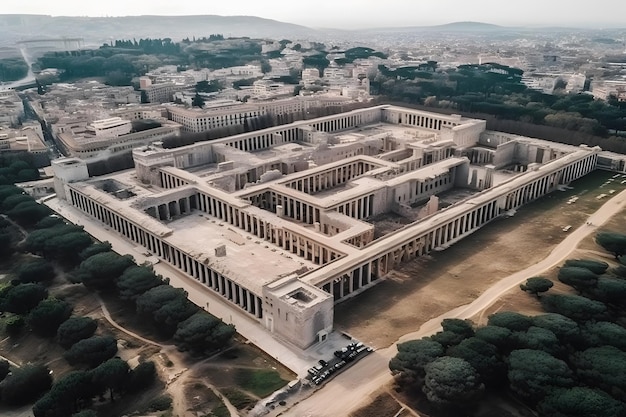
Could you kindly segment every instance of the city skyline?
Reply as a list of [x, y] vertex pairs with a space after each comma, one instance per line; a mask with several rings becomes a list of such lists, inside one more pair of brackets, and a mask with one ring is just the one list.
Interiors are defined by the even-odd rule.
[[199, 4], [182, 4], [161, 0], [128, 2], [121, 0], [112, 0], [100, 3], [78, 3], [67, 0], [48, 2], [41, 0], [33, 0], [26, 2], [15, 0], [5, 1], [0, 9], [0, 14], [39, 14], [57, 16], [91, 16], [95, 17], [149, 15], [214, 15], [231, 16], [238, 15], [255, 16], [317, 28], [353, 29], [384, 27], [423, 26], [436, 25], [462, 21], [475, 21], [507, 26], [561, 26], [605, 28], [626, 26], [622, 17], [626, 12], [626, 3], [617, 3], [612, 0], [596, 0], [593, 8], [576, 7], [578, 2], [569, 3], [565, 8], [561, 2], [546, 2], [538, 0], [528, 0], [522, 7], [514, 8], [508, 3], [489, 0], [478, 0], [470, 3], [456, 0], [444, 0], [434, 3], [425, 3], [412, 0], [393, 0], [365, 6], [358, 0], [344, 0], [340, 2], [321, 0], [312, 5], [271, 0], [264, 2], [245, 0], [233, 2]]

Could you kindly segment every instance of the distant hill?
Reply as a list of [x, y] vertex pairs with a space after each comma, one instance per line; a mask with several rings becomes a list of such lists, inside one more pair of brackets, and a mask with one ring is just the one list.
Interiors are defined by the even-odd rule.
[[292, 39], [314, 38], [318, 31], [307, 27], [273, 20], [250, 16], [225, 16], [209, 15], [187, 16], [150, 16], [104, 17], [55, 17], [44, 15], [0, 15], [0, 44], [12, 44], [20, 40], [67, 37], [83, 37], [86, 44], [101, 44], [112, 39], [155, 38], [169, 37], [176, 42], [184, 38], [208, 36], [212, 34], [222, 34], [227, 37], [243, 37], [281, 39]]
[[442, 32], [451, 33], [460, 32], [469, 33], [467, 32], [476, 33], [516, 30], [520, 29], [479, 22], [465, 21], [467, 22], [455, 22], [441, 25], [429, 26], [390, 27], [365, 29], [365, 31], [370, 32], [388, 33], [401, 32]]
[[426, 27], [424, 29], [435, 31], [473, 31], [471, 32], [480, 31], [484, 31], [505, 30], [510, 28], [493, 24], [478, 22], [464, 21], [466, 22], [455, 22], [441, 25]]

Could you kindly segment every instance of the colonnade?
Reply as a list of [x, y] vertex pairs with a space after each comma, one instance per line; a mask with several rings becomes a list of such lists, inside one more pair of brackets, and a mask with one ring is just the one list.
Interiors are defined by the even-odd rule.
[[294, 142], [300, 140], [299, 127], [293, 127], [286, 129], [273, 129], [268, 132], [267, 129], [246, 135], [246, 137], [240, 137], [244, 135], [238, 135], [232, 138], [224, 140], [220, 140], [219, 142], [246, 152], [252, 152], [270, 148], [285, 143]]
[[356, 161], [351, 163], [329, 169], [322, 172], [317, 172], [308, 176], [299, 178], [283, 183], [286, 186], [311, 195], [315, 194], [320, 192], [346, 183], [360, 176], [373, 169], [381, 167], [364, 161]]
[[[318, 265], [323, 265], [344, 255], [335, 250], [310, 238], [283, 227], [276, 227], [270, 222], [255, 215], [249, 210], [240, 209], [200, 191], [199, 196], [199, 209], [217, 218], [297, 255]], [[309, 216], [313, 216], [313, 213], [309, 212]], [[307, 207], [312, 209], [312, 205]], [[319, 210], [317, 214], [319, 219]]]
[[120, 234], [134, 242], [146, 248], [154, 254], [176, 267], [181, 271], [195, 279], [260, 320], [262, 317], [262, 298], [249, 290], [205, 265], [183, 251], [168, 244], [159, 237], [140, 226], [128, 220], [112, 210], [84, 195], [74, 189], [70, 189], [71, 204], [110, 227]]
[[198, 208], [197, 199], [197, 195], [179, 198], [145, 209], [146, 213], [155, 218], [162, 221], [166, 221], [170, 220], [174, 217], [184, 214], [188, 214], [193, 210]]
[[323, 118], [317, 122], [309, 124], [318, 131], [328, 132], [330, 133], [354, 128], [360, 125], [373, 123], [381, 121], [381, 108], [374, 108], [355, 111], [353, 114], [334, 116]]
[[369, 195], [360, 197], [351, 201], [344, 202], [332, 208], [338, 211], [338, 212], [359, 220], [365, 219], [377, 213], [374, 213], [374, 193]]
[[[501, 188], [490, 189], [482, 193], [482, 203], [476, 203], [481, 194], [474, 198], [474, 202], [461, 203], [441, 212], [434, 216], [441, 216], [440, 222], [432, 227], [428, 224], [438, 222], [436, 217], [399, 230], [364, 249], [372, 255], [369, 261], [353, 265], [351, 258], [345, 258], [326, 267], [307, 274], [307, 281], [334, 295], [335, 301], [339, 301], [373, 284], [376, 279], [385, 275], [399, 264], [428, 253], [437, 247], [445, 247], [467, 236], [507, 211], [521, 206], [554, 190], [557, 185], [568, 183], [582, 177], [595, 169], [598, 153], [590, 153], [586, 156], [561, 168], [550, 171], [529, 182], [503, 193]], [[461, 211], [457, 216], [449, 209]], [[367, 277], [363, 276], [364, 271], [368, 271], [371, 276]]]
[[186, 180], [182, 179], [170, 173], [159, 170], [160, 178], [160, 187], [167, 189], [172, 189], [180, 187], [190, 183]]

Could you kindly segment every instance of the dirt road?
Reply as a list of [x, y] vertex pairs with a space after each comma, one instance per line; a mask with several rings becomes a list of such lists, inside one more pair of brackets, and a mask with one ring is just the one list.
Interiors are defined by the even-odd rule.
[[[323, 388], [287, 411], [282, 415], [302, 417], [325, 417], [346, 416], [367, 400], [368, 397], [384, 384], [391, 381], [392, 377], [387, 366], [390, 359], [397, 353], [396, 343], [386, 348], [378, 350], [361, 361], [355, 366], [328, 382]], [[523, 270], [503, 278], [483, 293], [471, 304], [456, 308], [423, 324], [418, 331], [402, 336], [398, 342], [416, 339], [432, 334], [440, 330], [440, 322], [446, 318], [470, 318], [490, 306], [509, 290], [517, 286], [529, 277], [536, 276], [560, 263], [572, 253], [582, 240], [601, 226], [626, 206], [626, 191], [623, 191], [609, 200], [588, 218], [588, 222], [572, 232], [541, 261]]]

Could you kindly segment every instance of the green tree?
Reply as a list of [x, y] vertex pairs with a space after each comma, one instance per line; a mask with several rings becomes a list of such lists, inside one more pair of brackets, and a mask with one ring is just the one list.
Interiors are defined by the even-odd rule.
[[114, 401], [114, 392], [120, 392], [129, 381], [130, 377], [130, 369], [126, 361], [119, 358], [112, 358], [97, 366], [91, 373], [93, 382], [102, 389], [108, 389], [110, 394], [111, 401]]
[[47, 258], [55, 259], [68, 265], [73, 266], [80, 262], [80, 258], [79, 254], [86, 248], [92, 244], [92, 239], [88, 234], [82, 231], [55, 236], [53, 237], [44, 244], [44, 253]]
[[623, 416], [624, 410], [624, 404], [616, 400], [609, 395], [602, 391], [583, 387], [575, 387], [567, 389], [558, 389], [551, 392], [538, 404], [538, 409], [540, 417], [619, 417]]
[[94, 243], [89, 246], [80, 253], [80, 258], [83, 260], [100, 253], [112, 251], [112, 246], [108, 241], [102, 242]]
[[31, 227], [37, 223], [38, 221], [51, 214], [51, 210], [45, 206], [32, 201], [32, 202], [27, 201], [19, 204], [7, 212], [7, 215], [16, 222], [25, 227]]
[[522, 314], [510, 311], [503, 311], [490, 315], [488, 319], [488, 324], [492, 326], [504, 327], [512, 331], [526, 331], [532, 324], [532, 319], [529, 317]]
[[601, 320], [606, 316], [606, 307], [603, 303], [586, 298], [578, 295], [554, 294], [542, 297], [541, 302], [544, 309], [549, 312], [559, 313], [576, 321]]
[[3, 200], [1, 206], [2, 212], [6, 213], [14, 208], [19, 204], [26, 202], [31, 203], [36, 203], [34, 199], [30, 195], [24, 194], [15, 194], [7, 197]]
[[28, 322], [32, 330], [37, 334], [44, 337], [51, 337], [55, 335], [60, 325], [70, 317], [73, 308], [69, 303], [63, 300], [59, 300], [54, 298], [50, 298], [40, 302], [30, 313], [28, 317]]
[[588, 347], [611, 346], [615, 347], [621, 350], [626, 350], [626, 329], [618, 324], [610, 322], [602, 321], [596, 322], [592, 321], [584, 324], [581, 328], [581, 338], [584, 345]]
[[116, 284], [121, 298], [127, 300], [134, 300], [141, 295], [150, 289], [163, 284], [163, 281], [160, 277], [156, 276], [152, 270], [144, 266], [131, 266], [124, 271], [121, 276], [117, 279]]
[[533, 277], [526, 280], [526, 284], [520, 284], [521, 290], [527, 292], [536, 296], [539, 298], [539, 294], [546, 292], [554, 285], [552, 281], [546, 278], [542, 277]]
[[605, 273], [609, 266], [606, 262], [588, 259], [582, 259], [572, 260], [570, 259], [565, 262], [563, 266], [566, 267], [576, 267], [583, 268], [587, 269], [597, 275], [601, 275]]
[[84, 285], [90, 288], [100, 289], [111, 288], [115, 285], [115, 280], [128, 268], [134, 265], [133, 259], [130, 255], [121, 256], [114, 252], [111, 251], [98, 253], [84, 260], [79, 266], [78, 274]]
[[59, 343], [63, 348], [68, 349], [78, 341], [91, 337], [95, 332], [98, 325], [96, 321], [90, 317], [84, 316], [78, 317], [71, 317], [60, 325], [57, 331], [57, 338]]
[[599, 388], [610, 393], [616, 398], [622, 401], [626, 400], [626, 353], [612, 346], [602, 346], [589, 348], [581, 352], [578, 352], [573, 355], [572, 362], [578, 376], [589, 386]]
[[574, 378], [574, 374], [565, 362], [543, 351], [527, 349], [515, 350], [509, 355], [509, 364], [508, 377], [511, 390], [521, 397], [533, 403], [539, 401], [555, 387], [561, 387], [565, 388], [572, 387], [575, 383]]
[[389, 362], [389, 368], [393, 374], [410, 381], [418, 381], [422, 379], [424, 375], [424, 369], [427, 364], [444, 355], [445, 351], [441, 344], [429, 339], [420, 339], [397, 344], [398, 352]]
[[35, 226], [36, 229], [43, 229], [50, 228], [58, 226], [62, 226], [66, 225], [63, 219], [55, 215], [51, 215], [46, 217], [45, 217], [36, 223]]
[[440, 407], [459, 409], [464, 409], [475, 404], [482, 396], [484, 391], [484, 387], [475, 369], [466, 361], [459, 358], [445, 356], [437, 359], [425, 366], [425, 379], [423, 391], [430, 402]]
[[512, 333], [509, 329], [502, 327], [492, 325], [488, 325], [477, 328], [475, 332], [475, 337], [479, 338], [495, 346], [502, 352], [507, 350], [511, 344], [511, 340]]
[[27, 237], [24, 243], [24, 249], [34, 254], [45, 255], [45, 250], [47, 242], [58, 236], [71, 233], [79, 232], [83, 232], [82, 227], [71, 225], [61, 224], [53, 227], [36, 230], [30, 233]]
[[537, 315], [532, 318], [534, 326], [548, 330], [555, 334], [558, 339], [563, 343], [571, 343], [577, 340], [580, 334], [580, 330], [578, 325], [575, 321], [560, 314], [554, 313], [546, 313], [548, 314]]
[[92, 337], [78, 341], [64, 354], [65, 359], [72, 365], [79, 364], [85, 364], [91, 367], [97, 366], [101, 363], [114, 356], [117, 352], [117, 343], [116, 339], [110, 336], [92, 336]]
[[588, 291], [588, 295], [609, 305], [619, 308], [626, 306], [626, 280], [620, 278], [605, 276], [600, 276], [597, 281], [596, 287]]
[[55, 272], [53, 266], [47, 260], [39, 258], [35, 258], [20, 264], [17, 270], [17, 278], [21, 283], [51, 281], [55, 276]]
[[186, 350], [190, 350], [194, 352], [211, 352], [225, 347], [229, 342], [236, 332], [234, 326], [225, 324], [219, 319], [203, 311], [199, 311], [179, 324], [176, 332], [174, 335], [174, 340], [178, 346]]
[[618, 233], [612, 232], [601, 232], [596, 235], [596, 243], [603, 247], [607, 251], [613, 254], [616, 259], [625, 254], [626, 254], [626, 235]]
[[589, 289], [595, 287], [598, 279], [598, 276], [589, 269], [580, 267], [563, 267], [559, 270], [558, 277], [559, 281], [574, 288], [580, 292], [584, 292]]
[[65, 417], [79, 410], [83, 404], [96, 394], [92, 382], [90, 374], [86, 371], [80, 370], [76, 370], [68, 373], [59, 378], [53, 385], [50, 391], [34, 404], [33, 409], [33, 414], [37, 417]]
[[148, 387], [153, 384], [157, 377], [156, 370], [154, 363], [155, 362], [149, 361], [139, 363], [131, 372], [130, 375], [130, 380], [128, 386], [128, 390], [132, 392], [136, 392]]
[[471, 337], [462, 341], [459, 345], [452, 347], [447, 351], [447, 355], [463, 359], [469, 363], [478, 373], [484, 383], [496, 383], [504, 378], [506, 367], [499, 354], [497, 347], [477, 337]]
[[0, 390], [2, 401], [5, 405], [17, 406], [27, 404], [33, 401], [50, 388], [52, 383], [52, 378], [50, 375], [50, 371], [45, 365], [35, 364], [30, 364], [17, 368], [13, 369], [11, 375], [7, 376], [0, 384]]
[[29, 312], [49, 295], [47, 289], [39, 284], [29, 283], [11, 286], [1, 301], [0, 310], [20, 314], [25, 314]]
[[524, 332], [513, 332], [512, 339], [516, 348], [523, 349], [528, 349], [541, 350], [556, 356], [561, 353], [563, 349], [556, 335], [548, 329], [532, 326]]

